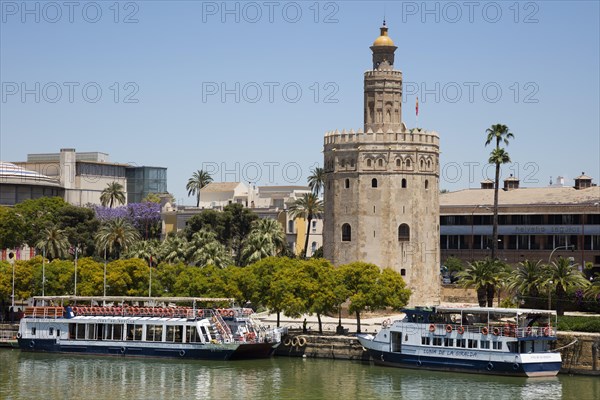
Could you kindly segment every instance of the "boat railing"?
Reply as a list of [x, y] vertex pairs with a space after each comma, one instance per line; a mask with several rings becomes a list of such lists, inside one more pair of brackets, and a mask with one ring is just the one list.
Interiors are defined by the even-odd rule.
[[533, 337], [541, 337], [556, 336], [556, 331], [550, 326], [538, 326], [518, 327], [514, 324], [466, 325], [450, 323], [447, 324], [433, 323], [429, 325], [429, 331], [435, 335], [444, 334], [450, 334], [455, 332], [459, 335], [471, 333], [480, 334], [484, 336], [488, 335], [518, 338]]
[[58, 307], [54, 306], [42, 306], [38, 307], [25, 307], [25, 312], [24, 310], [25, 317], [34, 318], [46, 318], [53, 319], [62, 318], [64, 314], [64, 308], [59, 306]]

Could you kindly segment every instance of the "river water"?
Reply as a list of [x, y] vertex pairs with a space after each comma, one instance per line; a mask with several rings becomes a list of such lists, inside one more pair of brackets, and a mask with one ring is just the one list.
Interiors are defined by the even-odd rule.
[[490, 399], [497, 400], [534, 399], [538, 400], [567, 399], [587, 400], [600, 399], [600, 377], [560, 376], [553, 378], [519, 378], [422, 371], [382, 367], [351, 361], [275, 357], [264, 360], [225, 362], [190, 361], [151, 359], [129, 359], [125, 358], [28, 353], [3, 349], [0, 353], [0, 399], [129, 399], [362, 399], [469, 399]]

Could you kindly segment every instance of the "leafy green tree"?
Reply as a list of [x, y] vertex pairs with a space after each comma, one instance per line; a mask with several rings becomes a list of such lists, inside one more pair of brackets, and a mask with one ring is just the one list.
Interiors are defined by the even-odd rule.
[[311, 171], [311, 175], [308, 176], [308, 184], [312, 192], [315, 196], [319, 197], [320, 194], [324, 187], [325, 177], [325, 170], [321, 167], [316, 167]]
[[223, 244], [230, 248], [234, 256], [234, 261], [235, 265], [242, 265], [242, 253], [243, 241], [251, 232], [253, 222], [258, 219], [258, 215], [249, 209], [239, 204], [230, 204], [224, 207], [223, 212], [224, 238], [226, 242]]
[[196, 195], [196, 201], [197, 199], [196, 207], [199, 207], [200, 197], [200, 192], [202, 188], [203, 188], [213, 181], [213, 180], [209, 173], [205, 171], [201, 170], [197, 170], [188, 180], [186, 185], [186, 189], [188, 192], [188, 196]]
[[201, 230], [210, 230], [216, 233], [218, 241], [227, 245], [227, 239], [225, 236], [225, 220], [223, 212], [214, 210], [203, 210], [203, 211], [193, 216], [187, 223], [185, 230], [186, 239], [191, 240], [193, 234]]
[[487, 135], [485, 144], [486, 146], [495, 141], [495, 148], [491, 153], [488, 162], [491, 164], [495, 164], [495, 178], [494, 195], [493, 216], [492, 251], [491, 258], [496, 260], [498, 248], [498, 197], [500, 181], [500, 165], [510, 162], [509, 154], [500, 147], [501, 142], [504, 142], [505, 146], [509, 144], [509, 139], [515, 138], [506, 125], [500, 124], [495, 124], [486, 130]]
[[384, 283], [381, 278], [381, 271], [376, 265], [363, 262], [354, 262], [339, 267], [343, 283], [350, 294], [349, 299], [350, 300], [349, 311], [356, 314], [357, 322], [357, 332], [361, 333], [360, 317], [360, 313], [368, 309], [372, 310], [384, 308], [388, 305], [386, 302], [386, 297], [389, 293], [389, 289], [384, 287]]
[[95, 246], [94, 237], [100, 227], [100, 222], [96, 219], [94, 211], [90, 208], [73, 206], [68, 203], [57, 212], [57, 224], [65, 233], [70, 244], [74, 245], [78, 244], [82, 255], [87, 256], [92, 256], [95, 252]]
[[70, 246], [65, 232], [56, 225], [50, 225], [43, 230], [41, 239], [36, 244], [36, 248], [42, 251], [48, 259], [61, 258], [66, 258]]
[[125, 193], [123, 185], [117, 182], [111, 182], [113, 183], [108, 183], [106, 188], [102, 192], [100, 198], [101, 203], [104, 207], [108, 207], [112, 208], [114, 203], [117, 202], [120, 204], [125, 204]]
[[386, 268], [381, 271], [380, 283], [383, 290], [383, 306], [392, 308], [395, 310], [400, 310], [408, 304], [412, 290], [406, 288], [406, 284], [400, 273], [389, 268]]
[[176, 296], [175, 284], [179, 276], [187, 271], [188, 267], [182, 262], [170, 264], [172, 263], [161, 262], [156, 268], [156, 274], [153, 273], [153, 283], [152, 288], [154, 293], [165, 296]]
[[292, 218], [302, 218], [306, 220], [307, 224], [305, 242], [303, 254], [303, 257], [306, 257], [309, 241], [311, 223], [313, 219], [320, 218], [324, 210], [322, 202], [315, 194], [311, 193], [309, 194], [304, 194], [302, 198], [297, 199], [289, 208], [289, 213]]
[[277, 313], [277, 322], [279, 327], [281, 311], [288, 317], [297, 318], [305, 312], [309, 311], [309, 305], [310, 285], [309, 278], [303, 269], [301, 260], [287, 258], [287, 257], [277, 258], [278, 266], [273, 273], [268, 290], [267, 305], [271, 310]]
[[271, 284], [276, 274], [291, 259], [272, 257], [261, 259], [261, 260], [244, 268], [254, 275], [257, 281], [257, 285], [255, 291], [252, 295], [251, 300], [254, 305], [257, 306], [261, 305], [268, 308], [277, 314], [277, 326], [280, 326], [280, 314], [282, 310], [280, 303], [281, 299], [276, 297], [282, 293], [273, 293], [271, 289]]
[[277, 220], [268, 218], [254, 220], [252, 230], [244, 241], [242, 252], [242, 257], [245, 264], [253, 263], [263, 258], [281, 255], [284, 251], [286, 247], [286, 243], [285, 234], [281, 225]]
[[[14, 265], [15, 279], [15, 301], [22, 299], [27, 299], [37, 293], [35, 291], [37, 286], [35, 280], [34, 267], [37, 262], [41, 265], [41, 257], [36, 257], [38, 258], [26, 261], [15, 261]], [[10, 302], [12, 291], [12, 277], [13, 265], [6, 261], [2, 261], [0, 264], [0, 298], [6, 299]]]
[[[78, 259], [78, 285], [77, 287], [78, 295], [85, 296], [98, 296], [103, 294], [104, 286], [104, 264], [96, 261], [89, 257]], [[108, 264], [107, 266], [107, 279], [108, 277]], [[108, 284], [108, 278], [107, 280], [107, 286]]]
[[245, 304], [252, 301], [259, 286], [258, 280], [252, 268], [244, 268], [232, 265], [230, 265], [224, 269], [223, 273], [226, 278], [226, 296], [234, 298], [238, 304], [244, 305]]
[[222, 270], [212, 265], [210, 265], [200, 268], [187, 268], [186, 272], [179, 275], [175, 284], [175, 291], [180, 296], [205, 297], [224, 297], [227, 287]]
[[571, 264], [570, 260], [559, 256], [558, 261], [553, 261], [550, 265], [546, 265], [544, 269], [543, 281], [541, 283], [542, 286], [547, 288], [552, 291], [557, 299], [556, 306], [557, 315], [564, 316], [564, 304], [567, 291], [572, 288], [577, 288], [586, 289], [591, 284], [578, 269], [578, 264]]
[[27, 241], [25, 232], [26, 228], [26, 222], [23, 217], [11, 208], [0, 206], [0, 248], [5, 249], [11, 249], [20, 247]]
[[141, 239], [140, 235], [137, 229], [127, 221], [121, 218], [117, 218], [115, 219], [109, 220], [102, 224], [95, 238], [97, 251], [102, 251], [106, 248], [109, 255], [115, 253], [117, 258], [125, 251], [137, 241]]

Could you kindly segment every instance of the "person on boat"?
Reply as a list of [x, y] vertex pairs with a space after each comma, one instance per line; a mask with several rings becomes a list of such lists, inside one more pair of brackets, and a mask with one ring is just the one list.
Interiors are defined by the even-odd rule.
[[307, 320], [308, 319], [304, 318], [303, 325], [303, 333], [307, 333]]

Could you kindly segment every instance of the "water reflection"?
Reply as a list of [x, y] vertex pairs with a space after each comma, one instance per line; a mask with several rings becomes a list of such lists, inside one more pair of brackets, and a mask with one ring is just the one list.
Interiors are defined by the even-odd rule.
[[0, 351], [0, 398], [5, 399], [68, 399], [170, 399], [174, 398], [197, 399], [289, 399], [427, 399], [544, 399], [588, 399], [600, 398], [600, 380], [596, 377], [518, 378], [435, 372], [389, 368], [343, 361], [277, 358], [257, 361], [217, 362], [141, 359], [21, 353], [17, 351]]

